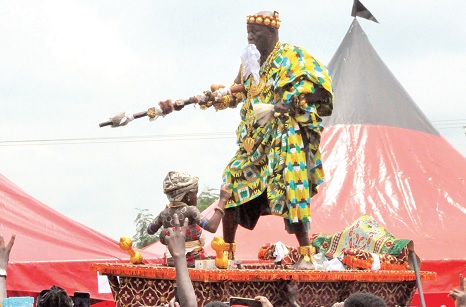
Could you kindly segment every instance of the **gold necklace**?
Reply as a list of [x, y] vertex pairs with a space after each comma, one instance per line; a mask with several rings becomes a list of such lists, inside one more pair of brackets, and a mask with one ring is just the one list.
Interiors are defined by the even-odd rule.
[[[272, 66], [273, 61], [277, 57], [281, 44], [278, 40], [272, 51], [268, 56], [265, 62], [261, 66], [259, 73], [260, 75], [260, 80], [258, 85], [255, 81], [251, 75], [251, 83], [250, 87], [248, 91], [248, 103], [252, 105], [251, 99], [256, 97], [264, 91], [266, 83], [266, 78]], [[243, 146], [249, 156], [251, 154], [254, 147], [255, 143], [254, 139], [251, 137], [247, 137], [243, 142]], [[253, 123], [249, 123], [247, 128], [248, 132], [248, 135], [251, 135], [253, 128]]]
[[273, 60], [275, 59], [281, 45], [280, 41], [277, 41], [272, 51], [268, 56], [265, 62], [262, 64], [259, 72], [260, 76], [259, 84], [256, 83], [252, 77], [251, 81], [251, 85], [248, 92], [249, 97], [256, 97], [261, 93], [262, 93], [265, 87], [266, 83], [266, 78], [272, 66]]

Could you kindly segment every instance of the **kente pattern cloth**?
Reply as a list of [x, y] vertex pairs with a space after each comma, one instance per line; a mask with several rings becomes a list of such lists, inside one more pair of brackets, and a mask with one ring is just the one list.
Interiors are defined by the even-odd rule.
[[167, 196], [170, 202], [178, 201], [182, 200], [186, 193], [194, 191], [197, 191], [198, 187], [198, 177], [194, 177], [187, 173], [181, 172], [170, 171], [167, 175], [163, 182], [163, 188], [164, 192]]
[[412, 241], [405, 239], [397, 239], [374, 219], [368, 215], [363, 215], [344, 230], [333, 235], [326, 235], [317, 233], [311, 236], [311, 242], [316, 248], [318, 253], [324, 253], [327, 258], [341, 257], [345, 249], [360, 249], [371, 253], [392, 255], [403, 261], [407, 260], [408, 251], [406, 246]]
[[[310, 222], [310, 198], [317, 193], [317, 186], [323, 182], [324, 176], [319, 148], [320, 136], [323, 129], [321, 117], [330, 115], [333, 108], [333, 99], [331, 79], [325, 66], [314, 58], [304, 49], [287, 44], [282, 44], [273, 52], [260, 68], [261, 83], [266, 86], [254, 98], [252, 94], [256, 85], [251, 74], [244, 84], [248, 94], [240, 112], [242, 120], [237, 129], [237, 142], [240, 147], [224, 171], [224, 181], [230, 183], [232, 195], [225, 208], [239, 206], [259, 196], [266, 190], [272, 214], [283, 216], [291, 223]], [[282, 117], [274, 117], [262, 126], [255, 122], [253, 105], [260, 103], [273, 105], [281, 101], [290, 108], [290, 116]], [[328, 95], [325, 99], [310, 103], [299, 100], [298, 95], [314, 93], [317, 87], [325, 89]], [[255, 142], [251, 156], [247, 154], [242, 142], [247, 138], [252, 138]]]

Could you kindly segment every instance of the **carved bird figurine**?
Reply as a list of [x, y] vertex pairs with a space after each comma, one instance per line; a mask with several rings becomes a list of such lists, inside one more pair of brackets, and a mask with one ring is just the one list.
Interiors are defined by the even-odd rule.
[[229, 259], [228, 260], [228, 255], [225, 251], [225, 243], [223, 239], [217, 236], [215, 236], [211, 243], [211, 246], [216, 252], [215, 264], [217, 268], [221, 269], [225, 269], [228, 267], [228, 263]]
[[134, 251], [132, 247], [132, 242], [131, 238], [127, 237], [121, 237], [120, 240], [119, 245], [122, 250], [126, 250], [130, 256], [130, 262], [133, 264], [142, 264], [143, 259], [142, 255], [138, 252]]

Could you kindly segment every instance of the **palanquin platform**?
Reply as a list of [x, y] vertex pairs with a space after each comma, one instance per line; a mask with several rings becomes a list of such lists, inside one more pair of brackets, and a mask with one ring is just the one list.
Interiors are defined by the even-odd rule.
[[[199, 307], [213, 300], [226, 301], [232, 296], [247, 297], [251, 298], [257, 295], [263, 295], [269, 298], [274, 307], [289, 306], [285, 293], [289, 284], [296, 284], [299, 290], [298, 302], [302, 306], [330, 306], [336, 302], [342, 301], [352, 293], [361, 291], [368, 292], [378, 295], [386, 301], [388, 306], [409, 306], [417, 287], [415, 271], [383, 271], [375, 272], [358, 270], [346, 271], [314, 271], [286, 269], [270, 264], [247, 264], [244, 269], [218, 270], [188, 269], [195, 290]], [[160, 306], [173, 298], [176, 285], [176, 273], [174, 268], [157, 265], [144, 265], [96, 263], [91, 266], [102, 275], [107, 275], [114, 298], [117, 307]], [[421, 281], [436, 281], [436, 272], [420, 272]]]

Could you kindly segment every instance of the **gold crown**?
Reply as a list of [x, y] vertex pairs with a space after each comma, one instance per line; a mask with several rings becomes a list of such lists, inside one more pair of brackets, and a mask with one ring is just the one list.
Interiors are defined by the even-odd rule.
[[250, 24], [256, 24], [263, 25], [279, 29], [281, 21], [279, 18], [279, 13], [276, 11], [274, 11], [273, 16], [269, 16], [260, 14], [252, 15], [247, 16], [247, 23]]

